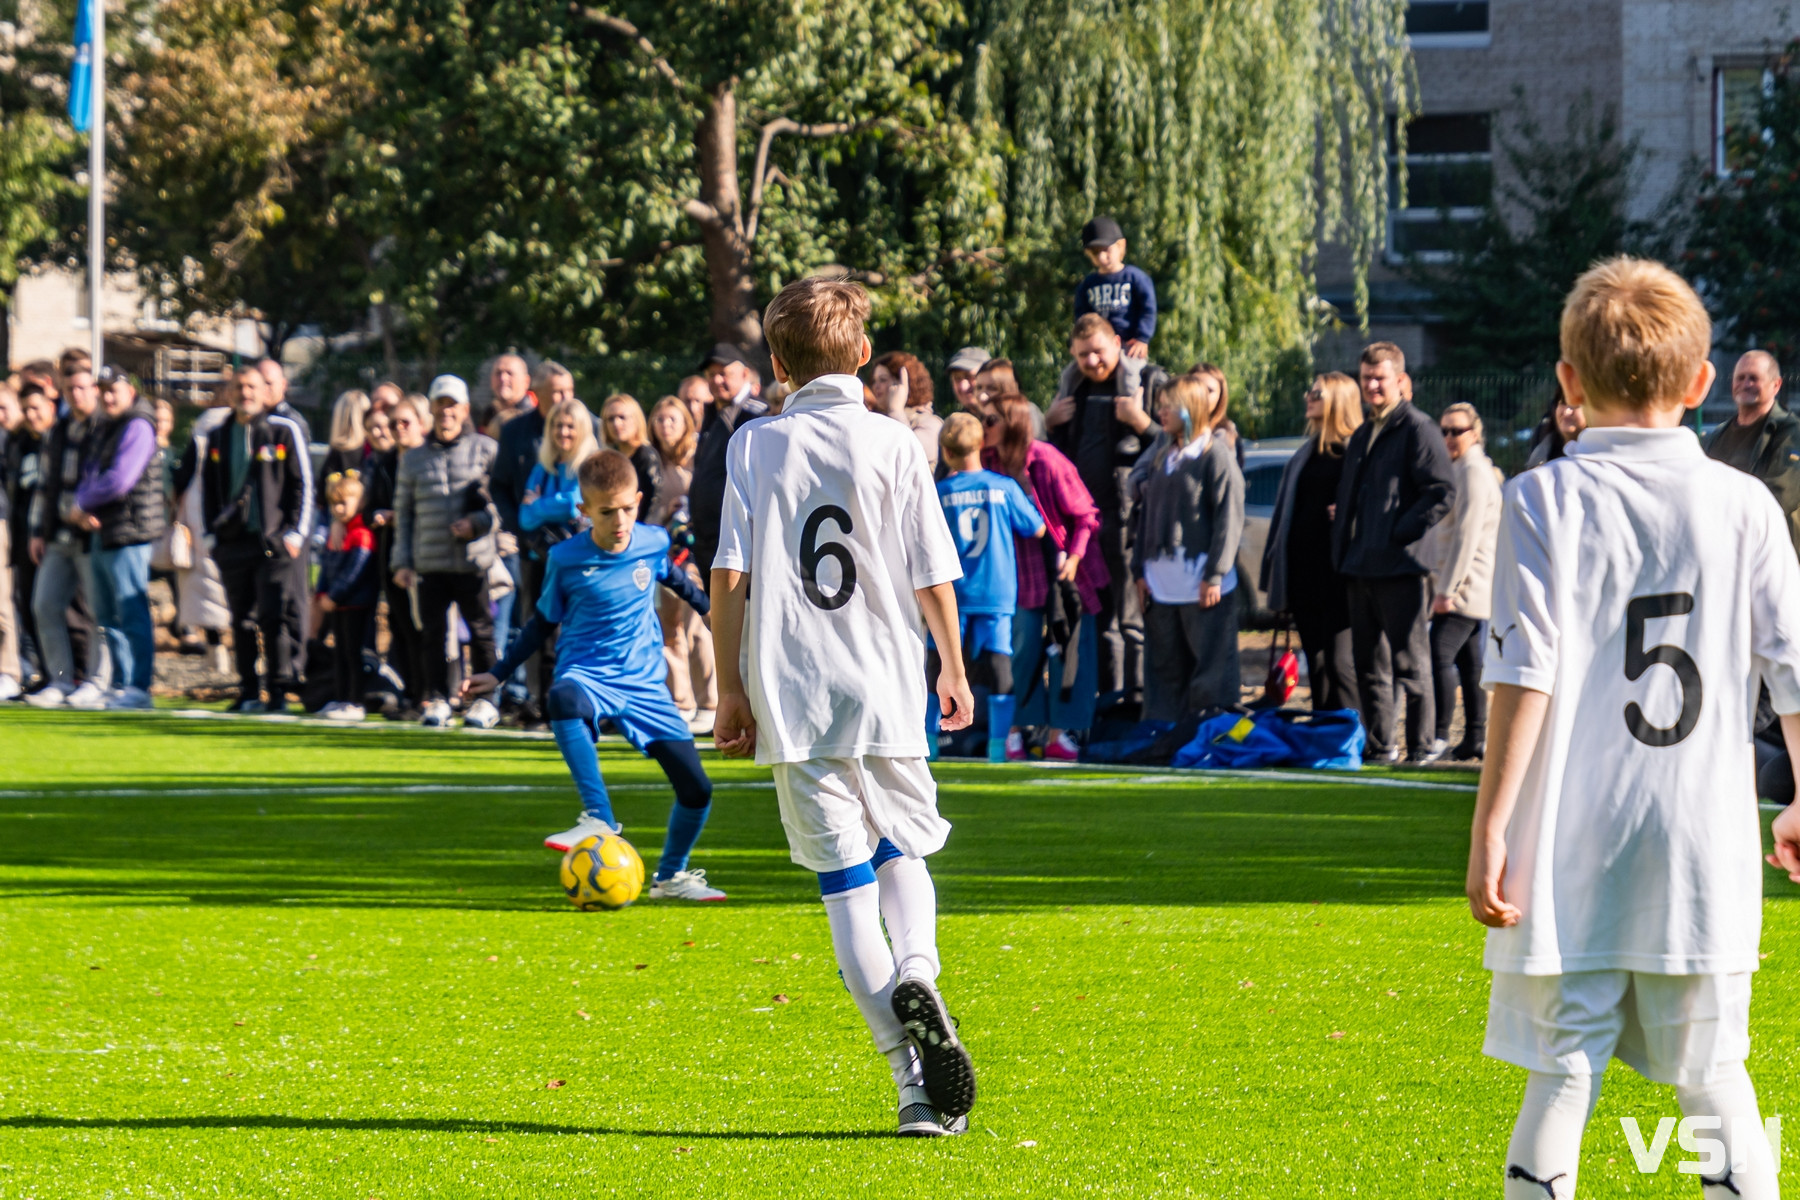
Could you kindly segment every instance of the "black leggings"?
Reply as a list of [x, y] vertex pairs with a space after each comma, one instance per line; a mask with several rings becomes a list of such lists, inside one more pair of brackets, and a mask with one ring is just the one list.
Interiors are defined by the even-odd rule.
[[[694, 741], [690, 738], [682, 740], [659, 740], [648, 743], [642, 751], [661, 766], [673, 789], [678, 803], [683, 807], [704, 809], [711, 803], [712, 785], [704, 770]], [[600, 718], [584, 688], [566, 680], [552, 684], [546, 695], [547, 714], [552, 721], [581, 720], [596, 734]]]
[[1432, 617], [1430, 633], [1435, 693], [1435, 737], [1440, 740], [1448, 738], [1457, 686], [1461, 685], [1465, 720], [1465, 739], [1473, 746], [1485, 738], [1487, 701], [1481, 683], [1482, 654], [1487, 625], [1486, 621], [1456, 614], [1442, 614]]
[[371, 611], [367, 608], [335, 608], [328, 616], [333, 639], [333, 699], [340, 702], [361, 705], [364, 694], [362, 683], [362, 655], [366, 633], [370, 625]]
[[446, 654], [449, 630], [448, 610], [454, 603], [470, 631], [470, 667], [473, 673], [487, 672], [496, 662], [494, 621], [488, 601], [485, 575], [471, 573], [431, 573], [418, 576], [417, 587], [421, 617], [424, 626], [421, 656], [425, 678], [422, 694], [415, 698], [424, 701], [448, 699], [449, 660]]

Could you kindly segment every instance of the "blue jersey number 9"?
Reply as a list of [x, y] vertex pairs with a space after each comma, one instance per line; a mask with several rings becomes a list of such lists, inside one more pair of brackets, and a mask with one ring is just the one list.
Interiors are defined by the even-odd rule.
[[960, 510], [957, 520], [957, 532], [963, 547], [963, 557], [977, 559], [981, 557], [987, 545], [989, 534], [989, 519], [987, 509], [979, 507], [971, 507]]

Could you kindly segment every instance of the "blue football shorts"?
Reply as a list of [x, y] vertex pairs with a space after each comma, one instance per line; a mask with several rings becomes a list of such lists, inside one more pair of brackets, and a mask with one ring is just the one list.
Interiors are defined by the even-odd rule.
[[599, 680], [577, 668], [557, 677], [555, 683], [572, 683], [580, 687], [592, 710], [591, 720], [596, 729], [600, 720], [610, 720], [641, 754], [650, 743], [658, 741], [689, 741], [694, 737], [662, 680], [648, 679], [635, 681]]

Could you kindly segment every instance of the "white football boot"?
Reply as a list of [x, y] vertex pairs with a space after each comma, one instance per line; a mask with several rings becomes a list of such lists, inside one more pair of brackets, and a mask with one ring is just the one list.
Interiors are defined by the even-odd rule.
[[70, 708], [87, 711], [104, 710], [107, 706], [108, 693], [90, 680], [82, 683], [66, 698], [65, 705]]
[[494, 728], [499, 722], [500, 714], [494, 705], [483, 697], [475, 701], [464, 714], [463, 723], [465, 727], [485, 730]]
[[154, 707], [152, 698], [148, 692], [143, 689], [135, 687], [126, 687], [109, 695], [104, 706], [109, 710], [148, 710]]
[[899, 1087], [898, 1134], [905, 1137], [938, 1137], [959, 1135], [966, 1131], [968, 1123], [967, 1114], [951, 1118], [945, 1117], [932, 1103], [923, 1084], [907, 1084]]
[[44, 709], [63, 707], [66, 703], [68, 697], [74, 689], [69, 685], [52, 682], [44, 685], [41, 689], [26, 696], [24, 701], [31, 706]]
[[706, 883], [704, 869], [688, 869], [676, 873], [667, 880], [653, 880], [649, 893], [650, 899], [671, 899], [695, 901], [722, 901], [728, 898], [726, 893]]
[[443, 727], [447, 725], [451, 716], [450, 706], [444, 700], [433, 700], [425, 705], [419, 722], [422, 727]]
[[343, 722], [362, 722], [367, 714], [362, 706], [347, 702], [337, 702], [326, 710], [322, 710], [321, 715], [331, 720]]
[[546, 847], [559, 852], [566, 852], [586, 837], [594, 836], [601, 837], [622, 832], [622, 825], [617, 827], [611, 826], [598, 818], [584, 812], [571, 829], [547, 837], [543, 843]]

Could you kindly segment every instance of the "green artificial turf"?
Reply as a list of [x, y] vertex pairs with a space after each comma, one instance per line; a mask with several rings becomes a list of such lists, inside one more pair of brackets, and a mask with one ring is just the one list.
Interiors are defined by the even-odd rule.
[[[618, 913], [579, 914], [561, 898], [541, 837], [574, 817], [573, 794], [550, 742], [427, 731], [6, 711], [0, 730], [0, 1197], [825, 1196], [1496, 1196], [1523, 1073], [1480, 1056], [1488, 984], [1460, 890], [1472, 795], [1454, 791], [940, 764], [941, 806], [956, 832], [932, 864], [940, 892], [943, 989], [976, 1058], [982, 1091], [966, 1137], [936, 1143], [895, 1140], [892, 1084], [837, 976], [813, 876], [788, 862], [766, 771], [707, 758], [720, 790], [695, 862], [732, 895], [724, 906], [642, 903]], [[1768, 1115], [1796, 1108], [1797, 891], [1771, 873], [1751, 1064]], [[1614, 1066], [1586, 1148], [1584, 1195], [1693, 1195], [1673, 1146], [1657, 1175], [1637, 1174], [1617, 1118], [1677, 1115], [1672, 1094]], [[627, 832], [653, 866], [669, 799], [655, 766], [610, 745], [603, 758]]]

